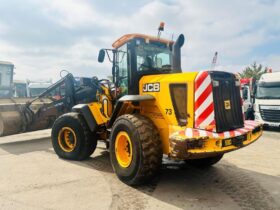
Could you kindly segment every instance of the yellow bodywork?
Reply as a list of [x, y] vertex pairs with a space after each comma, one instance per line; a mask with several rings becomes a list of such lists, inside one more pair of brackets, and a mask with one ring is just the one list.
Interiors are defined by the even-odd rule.
[[[198, 73], [196, 72], [190, 72], [188, 73], [164, 74], [143, 76], [139, 83], [139, 95], [143, 95], [148, 94], [153, 96], [155, 100], [148, 100], [140, 101], [138, 105], [129, 101], [124, 101], [121, 109], [119, 110], [118, 115], [138, 113], [147, 117], [153, 121], [159, 132], [162, 142], [163, 153], [173, 158], [181, 159], [198, 158], [206, 157], [221, 153], [225, 153], [247, 145], [257, 140], [262, 135], [262, 127], [259, 125], [241, 135], [246, 135], [246, 139], [241, 146], [231, 144], [227, 145], [222, 145], [225, 139], [228, 139], [224, 142], [230, 142], [234, 140], [234, 137], [232, 138], [204, 136], [199, 136], [190, 138], [185, 136], [173, 135], [179, 132], [184, 133], [186, 129], [194, 129], [194, 92], [195, 94], [194, 86], [195, 79]], [[106, 125], [110, 119], [113, 110], [112, 99], [109, 95], [108, 89], [105, 88], [105, 93], [98, 95], [99, 100], [88, 105], [98, 125]], [[173, 103], [170, 92], [170, 84], [182, 84], [186, 85], [187, 96], [186, 97], [186, 105], [187, 120], [184, 125], [178, 123], [175, 112]], [[126, 153], [124, 150], [119, 150], [119, 161], [123, 168], [130, 164], [130, 160], [128, 157], [124, 158]], [[160, 88], [156, 91], [152, 91], [144, 92], [144, 87], [148, 84], [159, 84]], [[187, 147], [187, 143], [191, 141], [198, 141], [204, 146], [193, 148]], [[259, 130], [253, 132], [254, 128]], [[124, 143], [119, 145], [124, 145]]]
[[90, 110], [94, 117], [97, 124], [100, 125], [107, 123], [107, 121], [110, 119], [104, 115], [102, 109], [103, 109], [102, 104], [103, 103], [98, 102], [94, 102], [88, 105], [90, 109]]
[[[199, 136], [195, 138], [189, 138], [184, 135], [183, 141], [174, 141], [169, 137], [173, 134], [179, 131], [185, 133], [186, 128], [194, 128], [194, 92], [195, 94], [194, 85], [195, 79], [198, 73], [194, 72], [184, 73], [160, 75], [155, 75], [145, 76], [140, 80], [139, 87], [139, 91], [140, 95], [149, 94], [154, 96], [155, 100], [151, 101], [144, 101], [140, 103], [140, 113], [146, 116], [152, 120], [158, 129], [161, 137], [163, 149], [163, 153], [172, 157], [181, 159], [194, 158], [199, 158], [212, 156], [218, 153], [225, 153], [247, 145], [257, 140], [262, 135], [262, 129], [261, 124], [253, 128], [259, 128], [259, 130], [253, 133], [253, 129], [245, 133], [247, 139], [243, 141], [242, 146], [236, 146], [231, 144], [227, 146], [222, 146], [222, 140], [227, 139], [226, 141], [233, 141], [234, 137], [228, 139], [225, 137], [206, 137]], [[175, 113], [169, 88], [171, 84], [187, 84], [187, 95], [186, 100], [187, 108], [186, 106], [187, 120], [186, 125], [179, 125]], [[143, 88], [145, 84], [150, 84], [153, 83], [160, 83], [160, 91], [156, 92], [143, 92]], [[194, 140], [201, 141], [202, 146], [199, 148], [187, 148], [186, 143]], [[177, 144], [175, 149], [174, 144]], [[182, 155], [178, 153], [185, 153]]]
[[152, 120], [159, 130], [160, 135], [162, 140], [163, 150], [164, 154], [170, 154], [169, 131], [169, 125], [178, 125], [173, 106], [169, 89], [169, 84], [176, 83], [187, 84], [187, 112], [189, 116], [186, 126], [193, 127], [194, 117], [194, 83], [197, 72], [191, 73], [180, 73], [176, 74], [156, 75], [145, 76], [140, 80], [139, 89], [140, 95], [145, 94], [142, 88], [145, 83], [160, 83], [160, 92], [150, 92], [147, 94], [153, 95], [156, 99], [153, 101], [145, 101], [140, 103], [140, 113], [148, 117]]
[[[170, 143], [170, 151], [169, 156], [175, 159], [194, 159], [207, 157], [225, 153], [242, 148], [252, 143], [258, 139], [262, 134], [262, 125], [256, 125], [253, 130], [249, 130], [243, 134], [238, 136], [228, 137], [217, 137], [219, 136], [214, 137], [210, 134], [209, 136], [199, 136], [190, 138], [185, 135], [185, 128], [177, 126], [172, 126], [172, 130], [171, 128], [170, 131], [171, 136], [169, 137]], [[233, 142], [235, 139], [240, 137], [245, 137], [241, 145], [234, 145]], [[187, 143], [192, 143], [190, 142], [195, 142], [201, 145], [201, 147], [193, 148], [188, 148]], [[181, 131], [182, 134], [177, 134]]]
[[112, 114], [113, 108], [112, 102], [112, 98], [109, 92], [109, 88], [102, 86], [104, 93], [99, 93], [98, 91], [97, 96], [98, 100], [99, 101], [88, 104], [88, 106], [95, 120], [98, 125], [102, 125], [106, 124], [109, 120]]
[[[236, 150], [238, 147], [235, 146], [230, 144], [229, 146], [222, 147], [222, 138], [209, 138], [205, 143], [204, 148], [200, 149], [192, 149], [188, 150], [188, 153], [190, 153], [190, 156], [194, 156], [197, 154], [206, 153], [204, 154], [211, 153], [220, 153]], [[243, 145], [246, 146], [255, 141], [259, 138], [262, 133], [262, 131], [256, 133], [252, 133], [251, 131], [246, 134], [247, 141], [243, 141]], [[230, 138], [225, 141], [229, 141], [231, 140]]]

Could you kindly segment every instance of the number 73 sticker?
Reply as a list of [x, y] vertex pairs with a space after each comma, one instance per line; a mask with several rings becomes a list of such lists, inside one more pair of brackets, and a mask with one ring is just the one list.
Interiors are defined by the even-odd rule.
[[166, 115], [172, 115], [173, 111], [172, 113], [172, 109], [165, 109]]

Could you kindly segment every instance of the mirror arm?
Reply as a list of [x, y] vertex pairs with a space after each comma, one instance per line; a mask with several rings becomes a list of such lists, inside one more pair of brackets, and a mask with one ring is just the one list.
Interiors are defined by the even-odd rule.
[[[110, 56], [108, 52], [110, 50], [112, 49], [106, 49], [105, 49], [105, 51], [110, 62], [113, 63], [113, 61]], [[112, 50], [112, 51], [113, 51], [114, 50]]]

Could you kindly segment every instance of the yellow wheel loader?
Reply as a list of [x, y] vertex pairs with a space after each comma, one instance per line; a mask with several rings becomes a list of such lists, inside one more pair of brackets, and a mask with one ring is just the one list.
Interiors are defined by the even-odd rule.
[[120, 180], [130, 185], [137, 185], [147, 182], [156, 175], [161, 166], [163, 154], [174, 160], [185, 160], [194, 166], [209, 166], [219, 161], [225, 153], [247, 146], [258, 139], [262, 133], [262, 125], [252, 121], [244, 121], [239, 81], [234, 74], [220, 71], [182, 72], [181, 67], [181, 48], [184, 43], [184, 36], [180, 35], [176, 42], [142, 34], [126, 34], [113, 43], [113, 49], [101, 49], [97, 60], [102, 63], [106, 55], [112, 63], [112, 82], [108, 80], [99, 80], [96, 95], [91, 103], [77, 105], [72, 108], [72, 112], [63, 115], [56, 119], [52, 129], [52, 143], [55, 151], [59, 157], [72, 160], [82, 160], [87, 158], [94, 152], [98, 140], [106, 141], [108, 145], [112, 167]]

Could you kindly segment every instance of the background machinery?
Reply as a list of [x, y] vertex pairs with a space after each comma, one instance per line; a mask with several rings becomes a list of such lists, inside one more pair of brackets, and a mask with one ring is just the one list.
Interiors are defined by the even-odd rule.
[[14, 98], [12, 97], [0, 99], [0, 136], [10, 135], [18, 133], [43, 129], [50, 128], [57, 117], [70, 111], [73, 106], [80, 103], [88, 103], [94, 100], [97, 88], [93, 85], [98, 82], [96, 78], [74, 78], [72, 74], [69, 73], [64, 77], [41, 93], [39, 96], [31, 98]]
[[12, 91], [13, 79], [14, 69], [14, 65], [13, 63], [4, 61], [0, 61], [0, 98], [8, 98], [12, 97]]
[[98, 82], [95, 96], [90, 103], [83, 103], [74, 106], [71, 112], [60, 116], [55, 122], [52, 128], [52, 143], [55, 151], [59, 157], [74, 160], [82, 160], [87, 158], [94, 152], [98, 139], [108, 142], [110, 153], [111, 164], [119, 179], [130, 185], [135, 185], [145, 183], [155, 176], [160, 169], [163, 154], [174, 160], [185, 160], [189, 163], [198, 166], [209, 166], [219, 161], [225, 153], [238, 149], [255, 141], [261, 136], [262, 130], [261, 124], [251, 121], [244, 121], [243, 117], [240, 92], [240, 83], [234, 74], [219, 71], [181, 72], [181, 48], [184, 43], [184, 36], [180, 35], [176, 42], [156, 37], [139, 34], [126, 34], [113, 43], [113, 49], [100, 49], [98, 60], [102, 63], [106, 53], [112, 62], [112, 70], [113, 82], [108, 81], [104, 83]]
[[256, 80], [253, 78], [241, 78], [240, 80], [241, 86], [243, 103], [245, 119], [250, 120], [254, 120], [254, 112], [253, 108], [254, 100], [254, 94], [256, 86]]
[[256, 87], [255, 95], [254, 108], [255, 120], [263, 124], [265, 125], [263, 126], [269, 127], [280, 128], [280, 72], [274, 72], [272, 73], [266, 73], [262, 75]]

